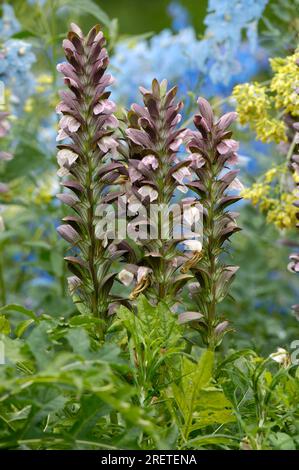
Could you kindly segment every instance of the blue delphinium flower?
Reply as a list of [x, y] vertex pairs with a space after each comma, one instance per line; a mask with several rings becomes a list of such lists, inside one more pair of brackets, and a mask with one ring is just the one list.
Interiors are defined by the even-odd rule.
[[5, 4], [2, 7], [2, 18], [0, 18], [0, 79], [11, 92], [11, 103], [13, 107], [12, 112], [16, 114], [20, 113], [27, 98], [34, 92], [35, 86], [34, 76], [31, 72], [31, 67], [35, 60], [35, 56], [32, 51], [32, 47], [30, 43], [24, 41], [11, 38], [12, 35], [21, 30], [21, 26], [15, 16], [14, 11], [11, 5]]
[[[209, 51], [202, 46], [200, 41], [196, 39], [195, 31], [191, 27], [182, 30], [177, 34], [173, 35], [170, 30], [164, 30], [160, 33], [152, 37], [149, 41], [143, 40], [136, 43], [128, 41], [124, 41], [117, 44], [114, 55], [111, 58], [111, 65], [114, 70], [114, 74], [116, 82], [113, 88], [114, 97], [126, 104], [139, 99], [138, 90], [139, 85], [150, 87], [153, 76], [160, 80], [166, 77], [172, 83], [181, 81], [181, 77], [190, 78], [190, 71], [198, 72], [206, 70], [205, 64]], [[190, 83], [184, 83], [187, 87]]]
[[190, 24], [190, 16], [188, 10], [181, 5], [178, 1], [174, 1], [169, 4], [167, 9], [168, 13], [172, 19], [172, 29], [177, 32], [189, 26]]
[[269, 0], [209, 0], [208, 11], [209, 12], [204, 22], [207, 27], [206, 32], [208, 36], [212, 36], [217, 43], [223, 43], [227, 42], [235, 48], [241, 42], [243, 30], [245, 32], [253, 50], [257, 47], [257, 24]]
[[0, 79], [12, 92], [12, 101], [15, 107], [14, 111], [19, 112], [22, 108], [26, 99], [34, 92], [35, 86], [34, 78], [31, 72], [31, 67], [35, 60], [35, 56], [32, 51], [32, 46], [28, 43], [20, 40], [8, 39], [0, 48]]
[[[225, 97], [230, 95], [233, 88], [236, 84], [248, 82], [253, 77], [257, 75], [262, 70], [269, 68], [269, 63], [267, 54], [265, 49], [258, 47], [253, 55], [252, 51], [247, 41], [240, 45], [235, 57], [240, 66], [240, 71], [235, 75], [229, 75], [229, 80], [225, 82], [213, 82], [209, 77], [204, 82], [201, 91], [207, 97], [215, 95]], [[214, 64], [212, 60], [210, 64]]]
[[227, 83], [232, 75], [240, 72], [240, 64], [236, 58], [236, 55], [242, 42], [242, 36], [245, 32], [252, 53], [257, 49], [257, 25], [266, 5], [269, 0], [209, 0], [208, 13], [204, 22], [207, 27], [204, 41], [208, 41], [211, 49], [211, 54], [213, 61], [210, 71], [210, 76], [213, 82], [222, 82]]
[[20, 31], [21, 28], [19, 23], [16, 17], [12, 6], [6, 3], [2, 5], [2, 18], [0, 18], [0, 39], [6, 39], [10, 37], [14, 34]]
[[[114, 56], [110, 59], [116, 81], [113, 92], [116, 99], [125, 104], [138, 100], [138, 85], [149, 87], [154, 76], [160, 81], [166, 77], [171, 84], [178, 83], [181, 95], [186, 95], [187, 90], [198, 93], [203, 84], [210, 89], [210, 95], [220, 93], [228, 96], [235, 82], [249, 80], [257, 71], [259, 65], [264, 66], [264, 61], [260, 61], [261, 49], [257, 49], [256, 25], [268, 0], [222, 0], [210, 0], [208, 9], [209, 13], [205, 21], [207, 28], [204, 38], [199, 41], [194, 30], [191, 26], [180, 30], [175, 34], [168, 30], [164, 30], [150, 39], [136, 42], [130, 41], [122, 41], [116, 45]], [[243, 45], [242, 36], [245, 31], [247, 38], [247, 45]]]

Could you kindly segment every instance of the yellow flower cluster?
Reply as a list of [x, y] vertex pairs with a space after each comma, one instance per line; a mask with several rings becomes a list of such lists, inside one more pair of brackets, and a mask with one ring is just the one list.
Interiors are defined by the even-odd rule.
[[262, 183], [255, 183], [249, 188], [245, 188], [241, 193], [242, 197], [245, 199], [251, 200], [254, 206], [255, 205], [260, 204], [266, 201], [268, 195], [270, 191], [270, 186], [266, 184]]
[[268, 223], [272, 223], [279, 229], [285, 229], [294, 227], [297, 221], [296, 216], [298, 209], [294, 206], [294, 202], [298, 199], [297, 189], [295, 189], [291, 192], [279, 192], [278, 188], [277, 179], [285, 176], [286, 168], [283, 166], [270, 168], [265, 174], [264, 174], [261, 181], [255, 183], [249, 188], [244, 189], [242, 192], [242, 196], [246, 199], [250, 200], [254, 205], [258, 205], [260, 211], [266, 215], [266, 219]]
[[294, 205], [294, 202], [299, 198], [293, 193], [282, 193], [280, 199], [281, 200], [275, 200], [275, 204], [268, 210], [267, 215], [267, 222], [272, 223], [279, 229], [286, 229], [295, 226], [296, 222], [296, 214], [298, 210]]
[[283, 122], [271, 117], [269, 112], [272, 103], [270, 98], [267, 93], [267, 88], [257, 83], [244, 83], [236, 86], [233, 91], [233, 96], [236, 100], [237, 103], [236, 110], [239, 116], [239, 120], [241, 124], [249, 124], [251, 129], [255, 131], [258, 138], [263, 142], [273, 142], [278, 143], [286, 140], [286, 129]]
[[292, 114], [294, 117], [299, 116], [299, 96], [297, 92], [299, 85], [299, 49], [294, 54], [285, 58], [276, 58], [270, 59], [271, 66], [274, 74], [269, 86], [264, 86], [256, 82], [237, 85], [234, 89], [232, 95], [235, 99], [237, 103], [236, 109], [239, 115], [239, 120], [241, 124], [249, 124], [250, 128], [256, 132], [258, 139], [264, 142], [273, 142], [278, 143], [282, 141], [287, 141], [286, 131], [286, 127], [283, 121], [275, 116], [278, 110], [284, 114]]
[[257, 121], [262, 117], [267, 117], [267, 111], [271, 104], [269, 97], [267, 95], [267, 88], [256, 82], [254, 83], [246, 83], [235, 86], [233, 92], [233, 96], [237, 102], [237, 109], [239, 120], [241, 124], [245, 124]]
[[299, 96], [296, 90], [299, 86], [299, 49], [294, 54], [285, 58], [276, 58], [270, 59], [270, 62], [272, 69], [275, 73], [270, 85], [270, 90], [275, 93], [274, 101], [277, 109], [283, 109], [294, 116], [299, 116]]
[[[295, 119], [299, 114], [299, 97], [298, 93], [299, 83], [299, 49], [294, 54], [284, 58], [276, 58], [269, 60], [274, 74], [269, 86], [265, 86], [255, 82], [238, 85], [233, 89], [233, 96], [237, 103], [240, 124], [249, 124], [250, 128], [255, 131], [257, 138], [264, 142], [278, 142], [287, 141], [286, 126], [281, 117], [290, 113]], [[252, 201], [253, 205], [258, 205], [260, 211], [266, 214], [267, 222], [272, 223], [280, 229], [290, 228], [296, 225], [296, 214], [298, 210], [293, 203], [299, 199], [295, 189], [291, 192], [289, 188], [295, 187], [299, 182], [299, 175], [295, 172], [291, 175], [286, 164], [282, 164], [267, 171], [260, 180], [242, 192], [243, 197]], [[291, 152], [295, 149], [291, 144], [290, 148]], [[289, 153], [286, 160], [290, 160]]]
[[278, 167], [274, 167], [270, 169], [264, 174], [264, 181], [267, 183], [269, 183], [273, 181], [275, 177], [279, 174], [279, 169]]
[[287, 140], [286, 133], [286, 129], [285, 124], [277, 119], [270, 119], [266, 117], [260, 119], [256, 121], [255, 132], [256, 130], [257, 138], [264, 142], [272, 142], [279, 143]]

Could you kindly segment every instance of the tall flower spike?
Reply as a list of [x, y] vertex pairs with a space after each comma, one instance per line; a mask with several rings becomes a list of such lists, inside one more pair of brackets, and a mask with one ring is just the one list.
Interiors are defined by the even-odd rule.
[[[297, 189], [299, 186], [299, 122], [293, 123], [293, 128], [295, 133], [293, 137], [293, 142], [289, 150], [291, 158], [290, 163], [290, 168], [294, 174], [294, 179], [296, 183]], [[290, 255], [289, 260], [288, 268], [291, 272], [298, 273], [299, 271], [299, 253], [297, 252]], [[299, 320], [299, 304], [291, 306], [297, 320]], [[299, 208], [299, 199], [297, 199], [294, 204], [295, 207]], [[299, 220], [299, 209], [296, 213], [297, 220]], [[299, 58], [296, 62], [297, 67], [299, 67]], [[299, 95], [298, 87], [294, 92]], [[297, 223], [295, 227], [299, 228], [299, 223]], [[299, 193], [297, 195], [299, 198]]]
[[[177, 152], [182, 143], [185, 131], [176, 129], [181, 117], [179, 112], [182, 107], [182, 103], [175, 104], [176, 86], [167, 92], [167, 82], [153, 80], [151, 91], [140, 87], [143, 97], [144, 107], [134, 103], [128, 115], [129, 127], [126, 132], [128, 139], [128, 146], [129, 150], [127, 154], [131, 193], [128, 205], [139, 212], [141, 205], [145, 212], [145, 230], [149, 230], [149, 221], [154, 225], [157, 231], [154, 236], [150, 236], [146, 240], [137, 235], [137, 243], [143, 246], [143, 256], [140, 260], [136, 287], [131, 293], [131, 299], [135, 298], [143, 291], [152, 301], [156, 302], [162, 299], [174, 303], [175, 296], [190, 276], [179, 272], [179, 259], [176, 247], [178, 242], [173, 236], [173, 225], [169, 231], [169, 237], [163, 232], [163, 221], [168, 219], [168, 212], [175, 190], [187, 188], [184, 180], [192, 176], [188, 168], [190, 161], [180, 161], [177, 156]], [[157, 209], [157, 217], [154, 223], [150, 213], [153, 208]], [[160, 217], [158, 214], [160, 208]]]
[[204, 98], [198, 98], [199, 113], [194, 118], [194, 124], [197, 130], [190, 133], [187, 143], [187, 147], [190, 153], [191, 167], [195, 175], [195, 179], [187, 185], [196, 193], [203, 207], [203, 247], [201, 260], [194, 258], [194, 262], [186, 266], [194, 273], [198, 283], [189, 290], [199, 312], [184, 312], [179, 319], [181, 323], [190, 322], [191, 325], [199, 330], [205, 343], [212, 348], [216, 347], [221, 341], [223, 336], [229, 329], [229, 323], [222, 318], [217, 311], [217, 304], [223, 300], [226, 294], [238, 267], [225, 265], [220, 259], [224, 244], [232, 234], [240, 230], [236, 223], [236, 214], [225, 209], [242, 198], [228, 194], [228, 190], [235, 188], [240, 184], [236, 178], [238, 170], [230, 170], [228, 166], [237, 162], [237, 155], [238, 143], [231, 138], [232, 133], [228, 129], [230, 125], [236, 118], [236, 113], [227, 113], [216, 122], [210, 105]]
[[[294, 140], [294, 153], [291, 159], [291, 167], [296, 177], [296, 183], [297, 189], [299, 186], [299, 182], [298, 184], [299, 178], [299, 122], [296, 122], [293, 126], [295, 131]], [[299, 252], [290, 254], [288, 268], [291, 272], [298, 273], [299, 271]], [[299, 304], [292, 305], [292, 309], [298, 321], [299, 319]], [[295, 207], [299, 208], [299, 198], [294, 202]], [[296, 217], [299, 221], [299, 211], [296, 211]], [[297, 223], [295, 227], [299, 228], [299, 223]], [[299, 192], [297, 196], [299, 197]]]
[[59, 144], [57, 157], [60, 168], [58, 174], [64, 178], [62, 184], [68, 191], [57, 195], [61, 201], [72, 208], [75, 214], [63, 218], [64, 224], [58, 227], [58, 232], [71, 246], [73, 252], [65, 258], [73, 275], [68, 279], [70, 292], [75, 296], [76, 302], [81, 302], [89, 312], [102, 320], [99, 334], [102, 338], [109, 318], [108, 312], [109, 304], [119, 300], [110, 293], [116, 273], [111, 272], [111, 264], [118, 255], [110, 240], [96, 236], [95, 223], [96, 208], [105, 198], [110, 185], [119, 176], [113, 172], [117, 166], [111, 159], [118, 145], [112, 134], [119, 123], [114, 115], [115, 105], [109, 98], [110, 92], [105, 90], [113, 81], [111, 76], [105, 72], [109, 61], [103, 35], [98, 26], [93, 27], [85, 38], [78, 26], [71, 24], [71, 30], [62, 44], [68, 61], [60, 64], [56, 67], [64, 76], [64, 82], [70, 90], [60, 92], [62, 100], [57, 107], [57, 111], [61, 116], [57, 141], [67, 139], [66, 143]]

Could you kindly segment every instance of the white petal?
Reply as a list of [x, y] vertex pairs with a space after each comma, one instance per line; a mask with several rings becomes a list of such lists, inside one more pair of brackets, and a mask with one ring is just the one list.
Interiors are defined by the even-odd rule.
[[229, 189], [234, 190], [240, 191], [244, 190], [244, 186], [238, 178], [235, 178], [231, 184], [229, 185]]
[[128, 286], [132, 283], [134, 276], [133, 274], [125, 269], [123, 269], [123, 270], [119, 272], [118, 277], [121, 282], [126, 286]]
[[285, 349], [281, 348], [277, 348], [277, 351], [268, 356], [276, 362], [280, 364], [284, 363], [287, 359], [288, 357], [288, 353]]
[[195, 251], [200, 252], [202, 249], [202, 243], [198, 240], [185, 240], [183, 243], [187, 250]]
[[138, 192], [142, 197], [144, 199], [149, 196], [151, 202], [158, 198], [158, 192], [150, 186], [149, 185], [145, 185], [138, 190]]
[[139, 283], [143, 278], [147, 277], [151, 270], [150, 268], [144, 267], [142, 267], [142, 266], [138, 268], [137, 275], [137, 283]]

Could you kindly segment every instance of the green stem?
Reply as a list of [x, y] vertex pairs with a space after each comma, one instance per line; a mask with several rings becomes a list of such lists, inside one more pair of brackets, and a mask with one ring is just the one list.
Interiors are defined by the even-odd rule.
[[[95, 212], [95, 198], [93, 186], [93, 155], [92, 142], [94, 130], [87, 124], [86, 136], [87, 134], [87, 146], [86, 159], [87, 163], [86, 184], [86, 191], [88, 203], [87, 216], [87, 226], [89, 239], [88, 258], [88, 264], [92, 282], [93, 290], [91, 294], [91, 310], [93, 315], [101, 320], [101, 313], [99, 307], [99, 286], [96, 269], [97, 249], [97, 243], [95, 235], [95, 228], [94, 224]], [[100, 321], [98, 329], [99, 338], [102, 342], [104, 338], [104, 322]], [[86, 118], [86, 122], [89, 123], [91, 118], [90, 113], [87, 113]], [[87, 81], [87, 91], [89, 88], [89, 84], [88, 77], [86, 77]], [[91, 99], [88, 95], [86, 98], [87, 102]]]
[[2, 248], [1, 246], [0, 257], [0, 297], [1, 305], [5, 305], [6, 303], [6, 290], [4, 274], [4, 268], [3, 255]]
[[209, 283], [209, 298], [207, 302], [208, 337], [207, 338], [208, 347], [212, 349], [214, 348], [213, 327], [213, 323], [215, 318], [216, 312], [216, 283], [215, 276], [217, 269], [217, 261], [215, 253], [213, 248], [214, 240], [213, 241], [214, 233], [215, 205], [213, 190], [213, 185], [215, 178], [212, 160], [214, 159], [212, 155], [210, 164], [208, 169], [210, 174], [207, 180], [208, 181], [207, 190], [207, 200], [209, 205], [208, 209], [207, 222], [207, 229], [208, 233], [207, 244], [207, 255], [209, 263], [209, 272], [210, 276]]
[[296, 144], [296, 132], [295, 134], [288, 150], [288, 152], [286, 158], [287, 163], [289, 163], [291, 161], [292, 155], [293, 155]]

